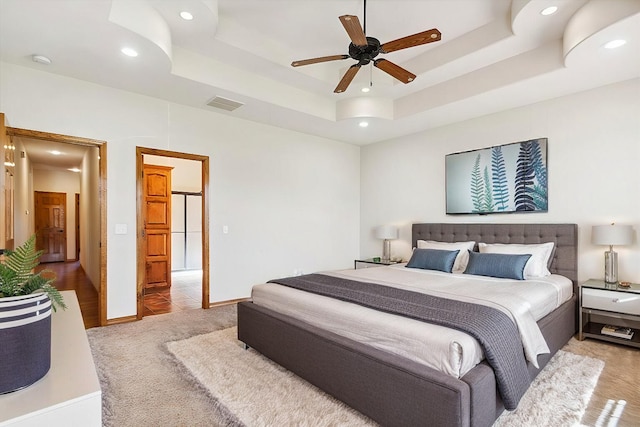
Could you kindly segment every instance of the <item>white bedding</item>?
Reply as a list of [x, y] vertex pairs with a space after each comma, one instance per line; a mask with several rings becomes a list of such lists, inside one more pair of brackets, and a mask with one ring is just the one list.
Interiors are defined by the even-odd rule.
[[[284, 286], [270, 283], [253, 286], [252, 297], [254, 303], [360, 342], [413, 360], [452, 376], [461, 377], [484, 358], [482, 349], [476, 340], [464, 332], [366, 308], [355, 304], [305, 292]], [[508, 314], [518, 326], [528, 360], [536, 364], [537, 355], [550, 352], [536, 322], [571, 298], [573, 291], [572, 281], [562, 276], [553, 275], [542, 278], [521, 281], [405, 268], [403, 263], [392, 266], [328, 272], [322, 273], [350, 279], [377, 283], [448, 298], [491, 306]]]

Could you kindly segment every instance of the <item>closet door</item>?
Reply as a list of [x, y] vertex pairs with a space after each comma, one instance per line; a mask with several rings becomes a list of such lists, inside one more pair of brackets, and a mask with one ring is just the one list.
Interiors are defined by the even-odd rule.
[[202, 269], [202, 196], [198, 195], [188, 195], [186, 198], [186, 269], [197, 270]]
[[185, 194], [172, 194], [172, 225], [171, 229], [172, 245], [172, 271], [184, 270], [186, 267], [185, 259], [186, 225], [185, 209], [186, 209]]

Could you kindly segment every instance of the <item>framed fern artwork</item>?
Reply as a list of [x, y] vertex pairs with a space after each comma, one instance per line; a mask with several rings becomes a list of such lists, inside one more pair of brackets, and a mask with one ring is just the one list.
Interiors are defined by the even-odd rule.
[[547, 137], [475, 150], [449, 154], [445, 156], [446, 184], [446, 214], [479, 214], [525, 212], [547, 212], [548, 206]]

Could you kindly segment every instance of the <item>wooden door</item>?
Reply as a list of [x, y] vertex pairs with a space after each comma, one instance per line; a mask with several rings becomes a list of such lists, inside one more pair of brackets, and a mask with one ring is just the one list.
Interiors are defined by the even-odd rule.
[[57, 262], [66, 260], [66, 193], [44, 192], [34, 191], [35, 212], [36, 249], [44, 251], [39, 262]]
[[143, 180], [143, 202], [145, 267], [144, 289], [155, 288], [165, 288], [171, 286], [171, 173], [172, 167], [149, 165], [144, 165]]

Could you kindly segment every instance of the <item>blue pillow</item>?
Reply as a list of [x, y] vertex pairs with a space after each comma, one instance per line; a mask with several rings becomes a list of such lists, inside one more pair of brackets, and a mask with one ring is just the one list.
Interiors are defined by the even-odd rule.
[[519, 255], [486, 253], [479, 253], [470, 251], [468, 264], [464, 273], [468, 274], [520, 280], [524, 280], [524, 269], [527, 262], [532, 254], [523, 254]]
[[415, 268], [441, 271], [451, 273], [456, 257], [460, 251], [458, 250], [451, 251], [430, 249], [420, 249], [418, 248], [414, 250], [411, 258], [405, 267], [410, 268]]

